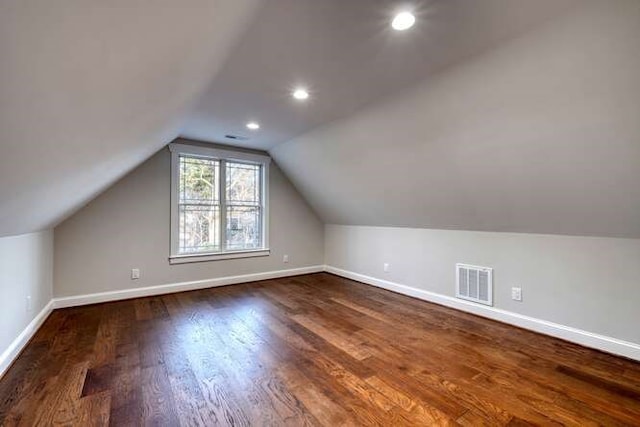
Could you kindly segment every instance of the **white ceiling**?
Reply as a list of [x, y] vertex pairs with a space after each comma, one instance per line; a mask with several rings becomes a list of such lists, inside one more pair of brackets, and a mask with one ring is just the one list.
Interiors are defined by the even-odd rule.
[[537, 29], [458, 64], [410, 88], [345, 118], [309, 132], [270, 150], [272, 156], [326, 224], [339, 224], [540, 233], [640, 238], [640, 2], [636, 0], [580, 0], [581, 6]]
[[[388, 24], [399, 3], [380, 0], [64, 0], [0, 0], [0, 237], [53, 227], [180, 134], [191, 138], [269, 150], [325, 222], [639, 237], [638, 115], [637, 0], [436, 0], [413, 3], [418, 19], [416, 26], [403, 34], [391, 31]], [[313, 97], [306, 103], [295, 102], [288, 93], [297, 84], [307, 84]], [[223, 139], [226, 133], [251, 135], [244, 144]], [[488, 152], [496, 163], [488, 168], [474, 158]], [[253, 134], [243, 127], [248, 120], [260, 121], [262, 128]], [[584, 16], [573, 28], [564, 17]], [[589, 4], [598, 6], [585, 15], [577, 13]], [[381, 170], [392, 179], [380, 183]]]
[[260, 0], [1, 0], [0, 5], [0, 236], [24, 233], [51, 227], [70, 214], [177, 136], [179, 122], [195, 99], [208, 84], [224, 61], [241, 31], [248, 25]]
[[[518, 35], [567, 10], [577, 0], [443, 0], [406, 2], [383, 0], [271, 0], [265, 2], [257, 17], [197, 105], [186, 117], [180, 134], [188, 138], [267, 149], [321, 125], [350, 115], [361, 108], [422, 80], [435, 71], [492, 47], [504, 40]], [[389, 26], [395, 12], [407, 8], [416, 12], [417, 24], [407, 32], [395, 32]], [[301, 103], [291, 99], [290, 90], [299, 84], [308, 86], [312, 96], [308, 102]], [[257, 120], [263, 127], [257, 132], [248, 131], [244, 125], [251, 120]], [[251, 139], [242, 143], [225, 138], [226, 133], [247, 136]]]

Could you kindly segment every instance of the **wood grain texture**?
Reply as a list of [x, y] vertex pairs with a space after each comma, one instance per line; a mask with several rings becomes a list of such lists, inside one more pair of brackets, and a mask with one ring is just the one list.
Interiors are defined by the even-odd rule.
[[136, 426], [140, 425], [231, 426], [270, 425], [314, 426], [411, 425], [640, 425], [640, 364], [635, 362], [324, 273], [59, 310], [54, 311], [0, 382], [0, 425]]

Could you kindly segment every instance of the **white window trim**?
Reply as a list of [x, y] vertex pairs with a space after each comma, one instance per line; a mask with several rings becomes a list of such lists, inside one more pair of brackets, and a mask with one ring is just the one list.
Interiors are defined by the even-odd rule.
[[[176, 143], [171, 143], [169, 147], [171, 154], [171, 234], [170, 253], [169, 260], [170, 264], [178, 264], [229, 259], [266, 256], [270, 255], [269, 242], [269, 166], [271, 160], [269, 156], [251, 153], [215, 148]], [[262, 165], [263, 175], [261, 184], [262, 188], [262, 247], [257, 249], [241, 250], [223, 250], [219, 252], [186, 254], [179, 254], [179, 155], [193, 155], [217, 159], [255, 163]], [[223, 241], [220, 246], [225, 246]]]

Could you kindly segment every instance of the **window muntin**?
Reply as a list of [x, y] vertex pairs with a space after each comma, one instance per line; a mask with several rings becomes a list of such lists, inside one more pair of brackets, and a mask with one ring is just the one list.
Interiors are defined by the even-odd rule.
[[267, 156], [228, 152], [224, 150], [209, 150], [205, 148], [172, 144], [171, 149], [173, 153], [172, 228], [172, 257], [209, 254], [213, 255], [246, 251], [267, 250], [266, 215], [266, 179], [269, 160]]

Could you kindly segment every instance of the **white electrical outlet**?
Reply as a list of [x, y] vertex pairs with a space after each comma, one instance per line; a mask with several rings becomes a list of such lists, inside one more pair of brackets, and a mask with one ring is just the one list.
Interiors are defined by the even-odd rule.
[[390, 270], [390, 264], [388, 263], [384, 263], [383, 266], [383, 271], [385, 272], [389, 272]]
[[27, 312], [31, 312], [33, 309], [32, 304], [32, 300], [31, 296], [27, 296], [26, 299], [26, 306]]
[[522, 301], [522, 288], [518, 287], [512, 287], [511, 294], [513, 300], [518, 301]]
[[283, 257], [283, 263], [288, 263], [289, 261], [289, 255], [285, 254]]
[[131, 279], [134, 280], [139, 279], [140, 277], [140, 269], [136, 268], [135, 268], [131, 270]]

